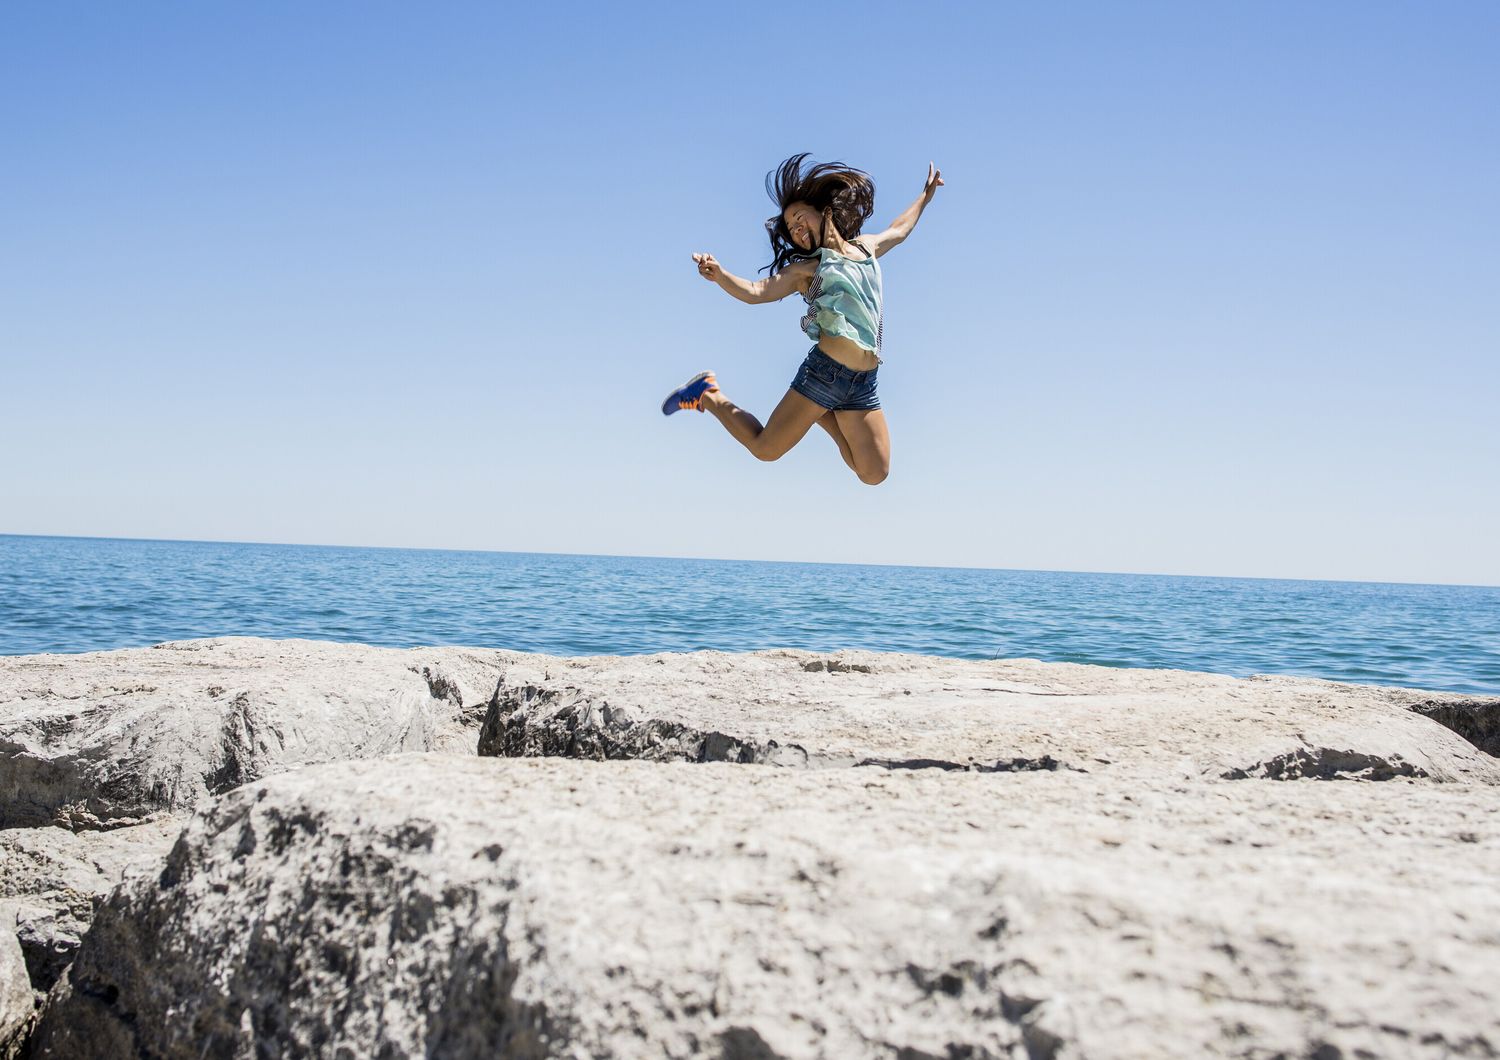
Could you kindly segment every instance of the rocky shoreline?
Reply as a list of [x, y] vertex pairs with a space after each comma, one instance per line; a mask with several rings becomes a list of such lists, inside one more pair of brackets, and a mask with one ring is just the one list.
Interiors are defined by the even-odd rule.
[[1298, 679], [879, 654], [781, 651], [568, 659], [461, 648], [403, 649], [231, 637], [107, 653], [0, 658], [0, 1049], [0, 1057], [573, 1056], [1230, 1057], [1497, 1056], [1500, 1026], [1500, 700]]

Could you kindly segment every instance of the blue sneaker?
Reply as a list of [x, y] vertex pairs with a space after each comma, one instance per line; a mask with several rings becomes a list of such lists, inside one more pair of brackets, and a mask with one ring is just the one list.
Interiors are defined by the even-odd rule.
[[718, 389], [713, 371], [704, 371], [682, 386], [672, 391], [663, 402], [661, 410], [664, 415], [670, 415], [680, 410], [690, 409], [701, 411], [701, 398], [704, 393]]

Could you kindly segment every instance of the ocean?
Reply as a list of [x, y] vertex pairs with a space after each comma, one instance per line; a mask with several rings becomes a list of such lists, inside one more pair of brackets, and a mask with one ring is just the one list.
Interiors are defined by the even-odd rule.
[[922, 653], [973, 659], [1024, 658], [1114, 666], [1203, 670], [1239, 676], [1274, 673], [1466, 693], [1500, 694], [1500, 587], [1491, 587], [569, 555], [0, 535], [0, 654], [69, 653], [148, 645], [168, 640], [231, 635], [310, 638], [390, 646], [463, 645], [574, 655], [792, 647], [823, 651], [849, 648]]

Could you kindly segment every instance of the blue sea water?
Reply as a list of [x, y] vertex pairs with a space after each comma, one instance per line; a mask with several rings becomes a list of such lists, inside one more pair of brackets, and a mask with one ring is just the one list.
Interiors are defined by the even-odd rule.
[[1024, 657], [1125, 667], [1165, 667], [1235, 674], [1280, 673], [1469, 693], [1500, 694], [1500, 588], [1138, 575], [45, 537], [0, 535], [0, 654], [90, 651], [220, 635], [312, 638], [397, 646], [457, 644], [571, 655], [781, 647], [907, 651], [976, 659]]

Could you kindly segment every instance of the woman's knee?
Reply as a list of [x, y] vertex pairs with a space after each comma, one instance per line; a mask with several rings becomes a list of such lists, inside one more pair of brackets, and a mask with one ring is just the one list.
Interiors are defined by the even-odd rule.
[[889, 465], [883, 464], [874, 467], [859, 469], [856, 472], [862, 483], [869, 485], [878, 485], [885, 481], [889, 473]]

